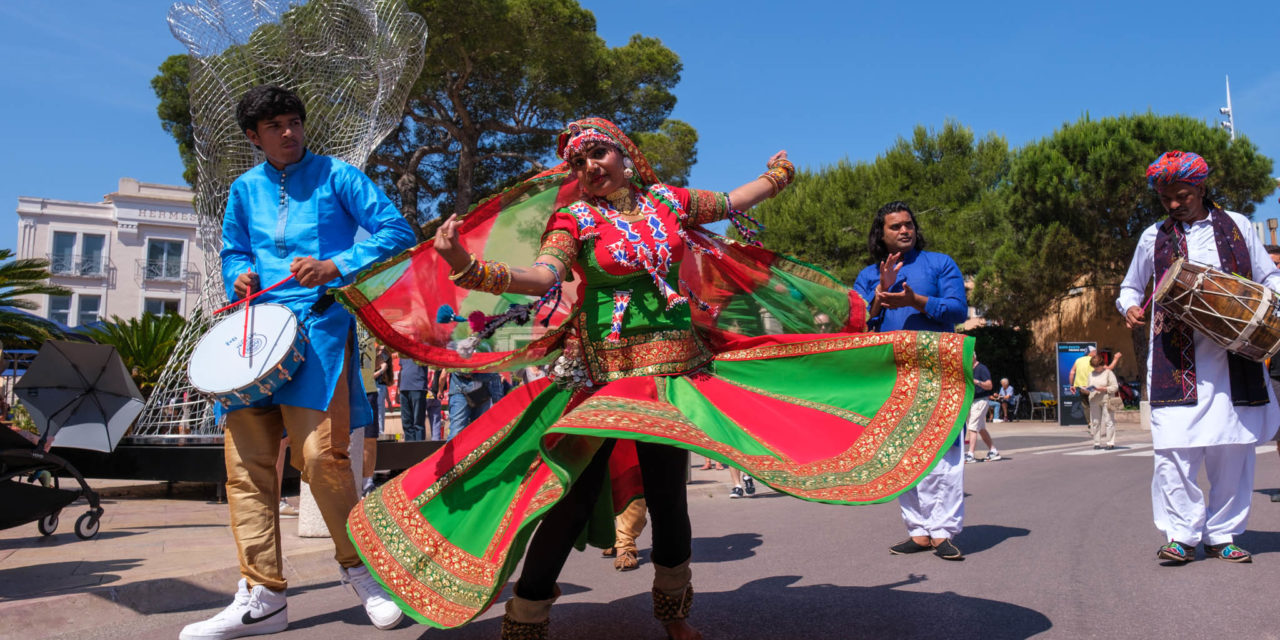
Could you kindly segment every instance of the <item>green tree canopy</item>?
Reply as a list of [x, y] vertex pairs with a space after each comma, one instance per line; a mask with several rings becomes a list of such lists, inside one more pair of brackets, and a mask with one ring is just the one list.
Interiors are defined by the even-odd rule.
[[[597, 35], [594, 15], [573, 0], [478, 0], [462, 3], [439, 0], [406, 0], [409, 9], [422, 15], [428, 24], [426, 62], [408, 102], [403, 122], [370, 157], [367, 172], [385, 189], [422, 238], [428, 237], [422, 223], [440, 213], [464, 212], [481, 199], [554, 160], [554, 137], [568, 121], [589, 116], [605, 117], [635, 136], [666, 181], [683, 184], [695, 159], [696, 131], [686, 123], [665, 120], [677, 101], [672, 89], [680, 79], [681, 64], [677, 55], [656, 39], [634, 34], [626, 45], [611, 48]], [[187, 92], [186, 55], [168, 58], [151, 84], [160, 102], [158, 110], [162, 126], [177, 140], [189, 183], [194, 183], [195, 164]]]
[[49, 284], [49, 261], [45, 259], [13, 259], [14, 252], [10, 249], [0, 249], [0, 343], [6, 349], [35, 349], [47, 339], [61, 337], [62, 333], [54, 324], [19, 310], [34, 310], [40, 306], [26, 297], [32, 296], [53, 295], [71, 295], [69, 289]]
[[196, 182], [196, 160], [188, 89], [189, 77], [188, 55], [183, 54], [169, 56], [159, 67], [160, 73], [151, 80], [151, 87], [160, 101], [157, 110], [163, 129], [173, 137], [178, 144], [180, 156], [184, 167], [183, 178], [189, 185], [194, 186]]
[[[481, 0], [461, 4], [444, 0], [409, 0], [409, 7], [428, 20], [427, 62], [408, 104], [405, 122], [370, 158], [370, 174], [390, 192], [414, 226], [435, 213], [463, 213], [482, 197], [552, 159], [554, 137], [568, 120], [589, 116], [607, 117], [627, 132], [658, 131], [677, 100], [671, 90], [679, 80], [681, 65], [677, 56], [656, 39], [635, 35], [623, 46], [610, 49], [596, 33], [595, 17], [573, 0]], [[666, 133], [674, 131], [683, 135], [679, 125], [670, 125]], [[685, 175], [666, 175], [667, 179], [682, 179]]]
[[823, 266], [848, 283], [871, 261], [867, 246], [870, 227], [876, 211], [887, 202], [905, 200], [915, 213], [931, 249], [952, 255], [966, 274], [976, 271], [993, 240], [988, 234], [970, 232], [981, 226], [997, 186], [1008, 172], [1010, 156], [1006, 140], [993, 134], [977, 140], [971, 130], [950, 120], [938, 131], [917, 125], [910, 138], [899, 138], [891, 148], [871, 162], [842, 162], [815, 172], [801, 172], [794, 184], [777, 197], [758, 206], [757, 213], [767, 228], [763, 237], [768, 247]]
[[1087, 116], [1018, 151], [994, 205], [987, 211], [988, 234], [1000, 242], [979, 270], [972, 302], [989, 317], [1020, 325], [1042, 314], [1052, 303], [1076, 285], [1115, 288], [1122, 279], [1142, 231], [1165, 216], [1156, 194], [1146, 186], [1145, 168], [1163, 152], [1178, 149], [1202, 154], [1212, 170], [1207, 184], [1210, 197], [1228, 209], [1248, 215], [1275, 187], [1271, 162], [1246, 137], [1231, 141], [1229, 134], [1194, 118], [1148, 114], [1093, 119]]

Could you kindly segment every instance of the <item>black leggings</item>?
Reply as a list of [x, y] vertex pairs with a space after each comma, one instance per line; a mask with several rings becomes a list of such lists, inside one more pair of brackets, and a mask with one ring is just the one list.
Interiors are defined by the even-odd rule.
[[[545, 600], [553, 597], [556, 581], [576, 540], [588, 521], [603, 485], [614, 440], [607, 440], [590, 462], [564, 498], [549, 511], [533, 535], [527, 550], [521, 575], [514, 588], [515, 595], [528, 600]], [[665, 567], [675, 567], [687, 561], [691, 554], [691, 527], [688, 512], [685, 476], [688, 459], [684, 451], [671, 446], [637, 442], [636, 446], [643, 479], [643, 486], [652, 527], [652, 562]]]

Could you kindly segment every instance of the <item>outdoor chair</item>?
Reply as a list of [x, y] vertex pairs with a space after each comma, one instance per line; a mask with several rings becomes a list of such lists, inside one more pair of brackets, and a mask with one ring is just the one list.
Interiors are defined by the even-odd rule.
[[1015, 419], [1020, 419], [1024, 417], [1019, 413], [1023, 403], [1023, 394], [1015, 392], [1012, 397], [1007, 403], [1007, 409], [1008, 417]]
[[1039, 411], [1041, 420], [1051, 420], [1056, 419], [1057, 405], [1057, 401], [1053, 394], [1049, 392], [1029, 392], [1029, 396], [1031, 404], [1031, 419], [1035, 420]]

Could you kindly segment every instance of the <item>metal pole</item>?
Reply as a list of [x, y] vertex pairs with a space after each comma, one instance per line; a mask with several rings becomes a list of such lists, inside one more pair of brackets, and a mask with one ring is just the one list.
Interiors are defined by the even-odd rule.
[[1230, 93], [1229, 76], [1226, 76], [1226, 90], [1227, 106], [1219, 109], [1220, 113], [1227, 116], [1228, 120], [1220, 122], [1220, 126], [1228, 131], [1230, 135], [1230, 139], [1234, 142], [1236, 135], [1236, 129], [1234, 123], [1234, 116], [1231, 101]]

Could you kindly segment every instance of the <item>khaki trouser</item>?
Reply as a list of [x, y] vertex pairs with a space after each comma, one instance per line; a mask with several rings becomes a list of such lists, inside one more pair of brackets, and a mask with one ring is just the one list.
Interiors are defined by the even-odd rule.
[[1093, 439], [1093, 444], [1097, 446], [1115, 446], [1115, 426], [1113, 414], [1108, 404], [1108, 395], [1098, 394], [1097, 398], [1092, 398], [1089, 406], [1090, 418], [1090, 429]]
[[627, 508], [616, 517], [616, 536], [615, 547], [619, 553], [626, 551], [637, 552], [636, 539], [643, 530], [647, 522], [647, 502], [642, 498], [631, 502]]
[[346, 364], [327, 412], [286, 405], [259, 408], [249, 407], [230, 412], [226, 419], [224, 452], [228, 478], [226, 485], [232, 531], [237, 543], [241, 573], [251, 587], [259, 585], [279, 592], [288, 586], [283, 576], [278, 507], [280, 494], [275, 465], [282, 437], [286, 428], [291, 440], [291, 463], [309, 485], [335, 546], [335, 559], [345, 569], [363, 564], [345, 530], [346, 518], [358, 500], [348, 452], [350, 416]]

